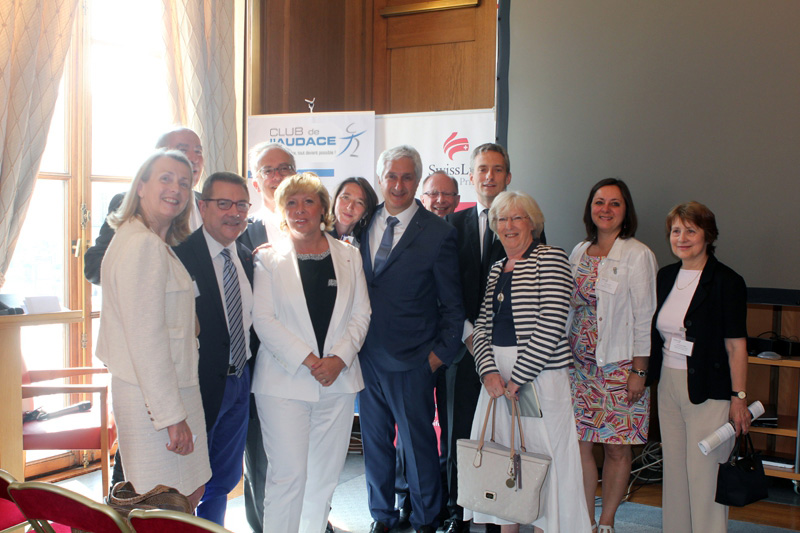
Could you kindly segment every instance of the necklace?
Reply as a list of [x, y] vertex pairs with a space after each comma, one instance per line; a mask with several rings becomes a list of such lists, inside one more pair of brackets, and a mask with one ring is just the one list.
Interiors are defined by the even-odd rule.
[[[497, 300], [501, 305], [505, 298], [503, 291], [504, 288], [508, 281], [512, 276], [504, 276], [501, 283], [498, 287], [497, 290]], [[502, 273], [501, 276], [502, 278]]]
[[702, 273], [702, 270], [699, 270], [697, 273], [688, 284], [681, 288], [678, 284], [677, 278], [676, 277], [675, 287], [679, 290], [683, 290], [691, 286], [692, 286]]

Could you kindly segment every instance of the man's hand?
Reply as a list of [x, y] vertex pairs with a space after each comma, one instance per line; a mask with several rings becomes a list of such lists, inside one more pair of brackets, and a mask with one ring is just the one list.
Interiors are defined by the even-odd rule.
[[435, 373], [437, 369], [443, 365], [443, 362], [438, 358], [434, 352], [430, 352], [428, 360], [432, 373]]

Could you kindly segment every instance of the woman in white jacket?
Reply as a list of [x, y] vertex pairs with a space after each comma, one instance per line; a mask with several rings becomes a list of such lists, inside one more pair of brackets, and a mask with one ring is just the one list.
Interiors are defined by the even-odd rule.
[[[657, 267], [654, 255], [649, 248], [634, 238], [637, 220], [630, 192], [622, 180], [611, 178], [600, 181], [591, 189], [583, 214], [588, 238], [576, 246], [570, 256], [574, 285], [571, 301], [573, 311], [568, 326], [569, 341], [574, 357], [574, 366], [570, 373], [576, 422], [579, 436], [585, 494], [594, 532], [613, 533], [615, 514], [627, 487], [632, 461], [631, 445], [647, 442], [650, 397], [645, 386], [649, 357], [651, 319], [655, 308], [655, 279]], [[602, 512], [597, 523], [594, 519], [598, 472], [592, 452], [594, 443], [602, 443], [604, 448]]]
[[330, 197], [318, 177], [311, 172], [285, 178], [274, 195], [282, 217], [281, 227], [289, 237], [258, 253], [254, 281], [253, 324], [261, 342], [256, 362], [252, 388], [256, 401], [268, 463], [265, 491], [264, 523], [273, 533], [325, 532], [332, 495], [345, 461], [353, 419], [356, 393], [364, 387], [357, 355], [367, 333], [371, 311], [360, 254], [356, 248], [327, 234], [333, 221], [330, 212]]

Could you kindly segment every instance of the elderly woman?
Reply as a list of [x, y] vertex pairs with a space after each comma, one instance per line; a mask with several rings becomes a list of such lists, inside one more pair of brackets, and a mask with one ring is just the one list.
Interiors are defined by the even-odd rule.
[[333, 228], [330, 233], [335, 238], [345, 241], [358, 247], [359, 243], [358, 239], [366, 226], [367, 228], [378, 203], [377, 195], [368, 181], [361, 177], [350, 177], [340, 183], [334, 195], [333, 211], [334, 221]]
[[652, 325], [649, 381], [658, 381], [658, 407], [664, 463], [663, 502], [663, 531], [689, 531], [715, 533], [727, 531], [727, 507], [714, 502], [718, 463], [725, 462], [733, 444], [720, 446], [705, 457], [696, 444], [711, 430], [732, 420], [737, 434], [748, 432], [750, 420], [746, 399], [747, 364], [746, 341], [746, 287], [743, 278], [715, 258], [714, 252], [718, 231], [713, 213], [704, 204], [689, 202], [674, 207], [666, 217], [666, 232], [673, 254], [681, 260], [658, 271], [657, 279], [657, 306]]
[[[528, 451], [546, 454], [553, 460], [543, 488], [542, 512], [534, 524], [538, 529], [553, 533], [589, 532], [590, 526], [585, 499], [575, 497], [576, 488], [582, 486], [580, 457], [570, 394], [568, 371], [572, 358], [565, 332], [572, 285], [568, 260], [564, 250], [537, 243], [545, 220], [536, 202], [528, 194], [506, 191], [496, 197], [489, 212], [489, 224], [503, 245], [508, 258], [494, 264], [490, 272], [484, 301], [474, 329], [474, 340], [476, 367], [484, 386], [477, 407], [472, 429], [473, 439], [478, 437], [489, 400], [507, 395], [516, 395], [523, 385], [533, 382], [542, 410], [542, 418], [523, 417], [522, 426]], [[496, 409], [496, 441], [510, 445], [511, 421], [506, 409]], [[499, 523], [504, 533], [519, 532], [519, 524], [512, 524], [502, 519], [465, 510], [464, 517], [478, 523]]]
[[189, 235], [187, 204], [191, 195], [192, 165], [179, 151], [158, 151], [148, 158], [138, 172], [118, 211], [108, 217], [109, 224], [117, 231], [102, 261], [103, 304], [96, 356], [106, 364], [112, 376], [113, 406], [118, 426], [120, 448], [125, 460], [125, 476], [141, 494], [161, 484], [176, 488], [196, 506], [211, 475], [208, 456], [205, 422], [199, 387], [194, 294], [191, 278], [171, 248]]
[[631, 445], [647, 443], [650, 397], [645, 386], [650, 350], [650, 327], [655, 305], [655, 280], [657, 265], [653, 252], [634, 237], [637, 227], [637, 217], [629, 189], [621, 179], [607, 178], [594, 185], [587, 199], [583, 218], [588, 237], [575, 247], [570, 256], [574, 286], [572, 296], [573, 313], [568, 335], [574, 358], [574, 368], [570, 371], [575, 415], [580, 443], [584, 488], [589, 515], [595, 530], [595, 498], [598, 482], [598, 472], [593, 453], [594, 443], [601, 443], [604, 449], [602, 512], [598, 520], [600, 533], [613, 533], [615, 513], [625, 493], [630, 475], [632, 458]]
[[367, 333], [371, 312], [360, 255], [357, 249], [326, 234], [331, 222], [329, 194], [314, 173], [304, 173], [286, 178], [277, 189], [275, 197], [282, 218], [281, 227], [289, 236], [258, 252], [254, 283], [253, 324], [261, 342], [256, 363], [253, 385], [268, 465], [265, 490], [264, 524], [274, 533], [319, 532], [325, 531], [332, 495], [345, 461], [353, 418], [356, 393], [364, 387], [357, 355]]

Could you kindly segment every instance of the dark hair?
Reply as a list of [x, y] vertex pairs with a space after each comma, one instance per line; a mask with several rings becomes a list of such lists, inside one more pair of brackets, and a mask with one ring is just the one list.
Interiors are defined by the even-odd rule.
[[470, 171], [474, 171], [474, 162], [478, 155], [487, 152], [495, 152], [500, 154], [504, 158], [505, 170], [507, 173], [511, 173], [510, 164], [510, 158], [506, 149], [501, 145], [494, 143], [485, 143], [475, 148], [471, 154], [470, 159]]
[[606, 178], [596, 183], [592, 188], [587, 199], [584, 211], [583, 220], [587, 232], [586, 240], [593, 244], [597, 243], [598, 236], [597, 227], [592, 219], [591, 213], [593, 200], [595, 195], [600, 188], [607, 186], [618, 186], [625, 203], [625, 214], [621, 228], [618, 237], [624, 239], [634, 237], [638, 226], [638, 221], [631, 194], [625, 182], [620, 179], [614, 178]]
[[703, 231], [706, 244], [706, 251], [708, 255], [713, 255], [715, 250], [714, 242], [717, 240], [719, 234], [714, 213], [705, 205], [695, 201], [691, 201], [685, 203], [679, 204], [672, 208], [666, 217], [665, 228], [667, 240], [669, 241], [673, 223], [677, 217], [685, 223], [690, 223]]
[[204, 183], [201, 194], [201, 199], [206, 200], [210, 197], [214, 182], [225, 182], [241, 186], [244, 190], [249, 200], [249, 191], [246, 180], [241, 176], [235, 173], [229, 172], [215, 172], [208, 177]]
[[335, 218], [335, 206], [339, 196], [347, 184], [354, 184], [361, 188], [364, 194], [365, 198], [364, 197], [366, 208], [361, 220], [356, 225], [353, 231], [354, 237], [359, 238], [364, 229], [368, 226], [375, 211], [378, 204], [378, 199], [376, 193], [368, 180], [362, 177], [349, 177], [341, 182], [338, 186], [333, 197], [333, 202], [331, 206], [331, 215]]

